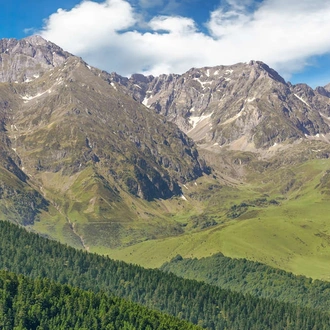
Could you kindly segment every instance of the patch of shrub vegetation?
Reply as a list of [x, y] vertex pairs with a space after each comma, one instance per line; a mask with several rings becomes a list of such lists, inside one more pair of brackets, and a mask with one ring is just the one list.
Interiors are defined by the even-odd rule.
[[232, 205], [227, 214], [227, 217], [233, 219], [238, 218], [249, 210], [249, 208], [262, 207], [266, 207], [270, 205], [279, 205], [278, 201], [274, 199], [269, 199], [265, 197], [261, 197], [254, 200], [248, 201], [244, 201], [241, 203]]

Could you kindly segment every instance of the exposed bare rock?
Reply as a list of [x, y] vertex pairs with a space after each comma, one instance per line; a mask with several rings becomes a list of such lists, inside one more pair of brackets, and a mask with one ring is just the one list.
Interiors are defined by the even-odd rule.
[[330, 83], [325, 86], [324, 85], [324, 89], [328, 92], [330, 92]]
[[64, 51], [56, 45], [46, 40], [39, 36], [32, 36], [21, 40], [11, 39], [0, 39], [0, 82], [28, 82], [38, 77], [48, 70], [63, 64], [66, 59], [72, 55]]

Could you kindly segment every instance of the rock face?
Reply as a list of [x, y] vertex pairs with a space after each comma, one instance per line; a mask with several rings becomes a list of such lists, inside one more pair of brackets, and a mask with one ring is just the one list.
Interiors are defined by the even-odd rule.
[[328, 84], [322, 88], [323, 87], [319, 87], [317, 88], [321, 88], [322, 91], [328, 95], [328, 94], [330, 91], [330, 83]]
[[56, 45], [46, 40], [39, 36], [32, 36], [21, 40], [11, 39], [0, 39], [0, 82], [28, 82], [37, 78], [48, 70], [63, 64], [66, 59], [72, 55], [64, 51]]
[[252, 150], [269, 148], [275, 144], [301, 139], [314, 138], [327, 139], [326, 135], [330, 132], [329, 127], [330, 96], [329, 87], [320, 87], [315, 90], [304, 84], [292, 85], [288, 83], [275, 71], [262, 62], [252, 61], [246, 65], [242, 63], [230, 66], [209, 67], [198, 69], [194, 68], [181, 75], [172, 74], [156, 77], [137, 74], [128, 79], [112, 74], [112, 79], [123, 85], [134, 98], [176, 124], [199, 144], [214, 145], [229, 145], [235, 149]]

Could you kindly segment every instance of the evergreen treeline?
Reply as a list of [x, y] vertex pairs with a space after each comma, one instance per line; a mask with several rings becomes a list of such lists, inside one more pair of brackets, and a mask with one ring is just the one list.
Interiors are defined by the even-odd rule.
[[64, 285], [58, 284], [47, 279], [32, 279], [1, 270], [0, 275], [0, 329], [7, 330], [29, 330], [71, 329], [84, 330], [82, 329], [113, 330], [117, 329], [130, 330], [138, 329], [143, 330], [160, 329], [164, 330], [181, 329], [200, 329], [200, 328], [181, 320], [124, 300], [106, 295], [102, 293], [95, 293]]
[[13, 272], [28, 275], [34, 278], [41, 277], [47, 277], [56, 281], [85, 289], [126, 298], [152, 308], [160, 310], [210, 329], [242, 330], [267, 329], [292, 329], [321, 330], [330, 328], [330, 319], [328, 314], [313, 309], [300, 307], [270, 299], [257, 298], [250, 295], [244, 295], [192, 280], [188, 280], [156, 270], [148, 270], [141, 267], [112, 260], [108, 258], [67, 247], [53, 241], [49, 241], [7, 222], [0, 222], [0, 268], [5, 268]]
[[258, 297], [271, 298], [275, 298], [276, 300], [288, 302], [307, 307], [316, 308], [330, 312], [330, 282], [326, 282], [318, 280], [313, 280], [304, 276], [298, 276], [257, 262], [249, 261], [245, 259], [234, 259], [226, 257], [220, 253], [209, 257], [198, 259], [185, 259], [180, 256], [175, 257], [169, 262], [164, 264], [160, 269], [166, 272], [171, 272], [178, 276], [190, 279], [201, 281], [237, 292], [248, 293]]

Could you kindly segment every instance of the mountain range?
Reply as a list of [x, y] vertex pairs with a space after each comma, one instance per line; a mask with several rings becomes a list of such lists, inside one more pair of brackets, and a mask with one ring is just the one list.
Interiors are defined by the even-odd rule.
[[181, 75], [170, 74], [157, 77], [136, 74], [127, 79], [113, 75], [113, 80], [117, 81], [126, 87], [133, 97], [149, 108], [165, 116], [168, 120], [173, 122], [197, 143], [208, 146], [224, 146], [229, 145], [232, 149], [256, 151], [269, 148], [287, 142], [291, 143], [299, 139], [317, 139], [329, 141], [330, 94], [327, 87], [319, 87], [314, 90], [305, 84], [293, 85], [287, 82], [275, 71], [260, 61], [252, 61], [229, 66], [207, 67], [198, 69], [194, 68]]
[[41, 234], [79, 248], [156, 268], [179, 253], [186, 257], [202, 257], [221, 252], [226, 255], [256, 260], [273, 266], [323, 279], [327, 276], [326, 258], [330, 255], [329, 226], [326, 221], [330, 183], [328, 160], [330, 153], [330, 85], [313, 89], [305, 84], [292, 85], [264, 63], [256, 61], [228, 66], [193, 68], [183, 74], [161, 75], [157, 77], [135, 74], [128, 78], [92, 67], [79, 58], [37, 35], [20, 40], [4, 39], [0, 40], [0, 138], [0, 219], [13, 221]]

